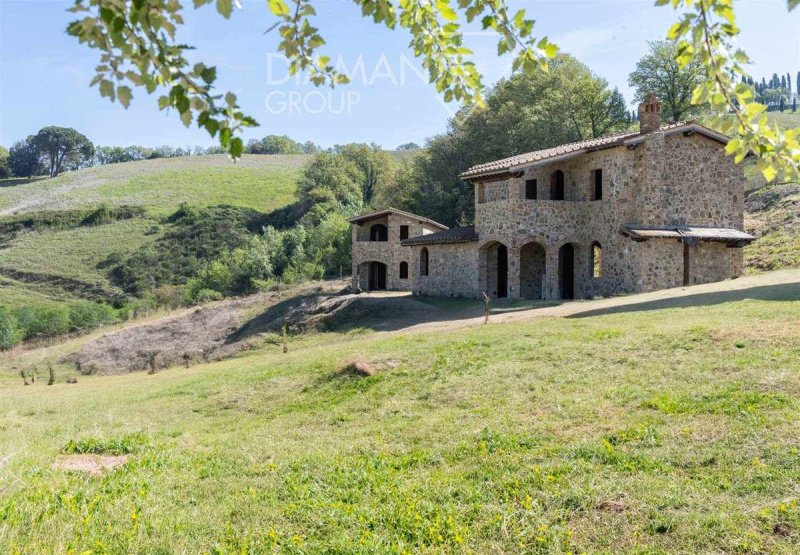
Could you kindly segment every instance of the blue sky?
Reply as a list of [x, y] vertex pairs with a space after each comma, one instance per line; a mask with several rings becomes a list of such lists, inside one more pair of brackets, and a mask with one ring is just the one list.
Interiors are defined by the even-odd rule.
[[[219, 86], [236, 92], [245, 111], [257, 119], [262, 126], [247, 132], [245, 139], [271, 134], [287, 134], [298, 140], [311, 140], [324, 146], [348, 142], [375, 142], [389, 149], [408, 141], [420, 143], [443, 130], [455, 107], [445, 105], [427, 82], [407, 45], [409, 39], [401, 30], [393, 32], [370, 23], [348, 0], [318, 0], [318, 25], [328, 42], [327, 53], [350, 69], [360, 68], [352, 84], [334, 90], [318, 89], [295, 78], [287, 79], [285, 63], [275, 56], [277, 36], [263, 33], [273, 22], [263, 0], [244, 0], [244, 9], [225, 22], [210, 6], [194, 11], [187, 0], [187, 23], [180, 38], [197, 47], [196, 58], [218, 66]], [[99, 55], [65, 34], [64, 29], [73, 16], [64, 10], [72, 3], [55, 0], [0, 0], [0, 144], [7, 146], [46, 125], [74, 126], [98, 145], [211, 145], [214, 141], [193, 126], [185, 129], [176, 117], [157, 110], [154, 97], [148, 97], [143, 90], [136, 90], [129, 110], [100, 98], [97, 90], [88, 88]], [[511, 2], [514, 7], [524, 7], [536, 21], [537, 36], [545, 35], [617, 87], [632, 101], [626, 78], [646, 49], [646, 41], [660, 39], [677, 16], [670, 8], [655, 8], [652, 0], [563, 0]], [[800, 9], [789, 15], [785, 0], [738, 0], [736, 6], [742, 32], [740, 43], [755, 61], [750, 73], [758, 77], [800, 71]], [[476, 30], [465, 37], [488, 84], [509, 73], [511, 58], [495, 56], [496, 37]]]

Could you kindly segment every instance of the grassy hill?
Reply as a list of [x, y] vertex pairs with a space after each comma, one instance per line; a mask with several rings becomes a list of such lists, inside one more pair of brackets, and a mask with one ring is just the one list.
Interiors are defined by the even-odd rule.
[[224, 155], [170, 158], [108, 165], [63, 174], [53, 179], [39, 179], [26, 183], [0, 188], [0, 216], [37, 210], [60, 210], [102, 204], [144, 206], [152, 215], [165, 215], [173, 212], [183, 202], [198, 206], [225, 204], [244, 207], [266, 212], [282, 207], [293, 200], [295, 182], [306, 163], [310, 160], [310, 156], [266, 156], [246, 155], [235, 165]]
[[796, 112], [784, 111], [786, 112], [769, 112], [767, 115], [769, 121], [785, 129], [800, 128], [800, 111]]
[[0, 303], [16, 307], [26, 298], [33, 305], [52, 305], [79, 297], [80, 284], [66, 284], [58, 278], [66, 278], [101, 287], [110, 292], [119, 291], [109, 282], [108, 271], [101, 263], [111, 255], [127, 255], [160, 237], [162, 218], [175, 212], [181, 204], [202, 207], [225, 204], [266, 213], [289, 204], [294, 200], [295, 184], [310, 156], [262, 156], [246, 155], [234, 165], [226, 156], [183, 157], [108, 165], [64, 174], [54, 179], [6, 180], [0, 183], [0, 220], [38, 213], [82, 209], [101, 205], [144, 207], [144, 215], [135, 219], [94, 226], [63, 229], [57, 226], [21, 233], [4, 243], [0, 253]]
[[[287, 354], [273, 341], [227, 361], [193, 367], [107, 377], [80, 377], [76, 384], [0, 386], [0, 548], [1, 552], [194, 553], [566, 553], [795, 553], [800, 537], [798, 482], [800, 423], [800, 288], [790, 287], [753, 286], [728, 303], [716, 295], [695, 294], [691, 307], [625, 311], [578, 318], [552, 318], [425, 333], [377, 334], [361, 329], [291, 338]], [[125, 465], [100, 477], [53, 468], [79, 453], [129, 456]], [[350, 364], [359, 357], [378, 373], [359, 376]]]

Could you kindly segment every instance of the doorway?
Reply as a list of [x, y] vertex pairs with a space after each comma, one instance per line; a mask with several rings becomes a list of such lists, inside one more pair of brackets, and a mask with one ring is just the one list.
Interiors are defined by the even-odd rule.
[[575, 299], [574, 274], [574, 266], [575, 250], [573, 244], [565, 244], [559, 250], [559, 279], [560, 295], [561, 299]]
[[387, 268], [385, 264], [378, 262], [371, 262], [369, 265], [369, 291], [380, 290], [386, 290], [386, 272]]
[[508, 272], [508, 257], [507, 246], [500, 244], [497, 251], [497, 298], [503, 298], [507, 297], [508, 291], [507, 292]]

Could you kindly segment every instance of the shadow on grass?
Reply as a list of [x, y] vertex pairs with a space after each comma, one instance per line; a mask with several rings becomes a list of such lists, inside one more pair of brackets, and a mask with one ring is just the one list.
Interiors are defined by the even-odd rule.
[[627, 304], [590, 310], [567, 316], [569, 318], [581, 318], [612, 314], [647, 311], [674, 308], [681, 308], [716, 305], [725, 303], [745, 300], [782, 301], [800, 301], [800, 282], [751, 287], [737, 290], [699, 293], [677, 297], [660, 299], [642, 302], [636, 302], [633, 298], [631, 303]]
[[[472, 299], [436, 297], [415, 297], [410, 294], [391, 295], [371, 294], [356, 295], [341, 293], [333, 295], [307, 295], [290, 298], [272, 306], [243, 325], [229, 336], [225, 343], [235, 343], [264, 332], [280, 332], [283, 325], [287, 325], [289, 333], [294, 334], [312, 330], [345, 333], [357, 330], [385, 331], [397, 331], [421, 324], [453, 321], [483, 317], [483, 301]], [[557, 302], [518, 300], [492, 301], [491, 314], [496, 315], [528, 310], [561, 304]]]

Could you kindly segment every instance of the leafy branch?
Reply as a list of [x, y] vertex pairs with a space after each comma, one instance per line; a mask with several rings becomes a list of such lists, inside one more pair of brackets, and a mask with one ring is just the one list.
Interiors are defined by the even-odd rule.
[[[725, 151], [739, 163], [751, 152], [758, 156], [757, 166], [767, 180], [800, 180], [800, 129], [782, 130], [776, 126], [770, 126], [765, 114], [766, 106], [755, 101], [753, 86], [737, 81], [737, 77], [748, 75], [743, 66], [751, 62], [746, 53], [733, 47], [732, 41], [739, 33], [731, 0], [656, 0], [657, 5], [671, 4], [674, 9], [687, 9], [679, 21], [669, 29], [668, 38], [679, 42], [676, 61], [683, 67], [697, 59], [701, 62], [706, 72], [706, 79], [693, 91], [692, 104], [709, 104], [716, 114], [711, 124], [725, 134], [735, 133], [736, 137], [729, 141]], [[788, 0], [789, 11], [800, 4], [800, 0]]]
[[[175, 109], [186, 127], [193, 122], [219, 140], [221, 146], [235, 159], [241, 156], [244, 147], [238, 134], [245, 128], [258, 125], [256, 121], [242, 112], [233, 93], [217, 94], [213, 87], [217, 76], [216, 67], [198, 63], [191, 66], [184, 54], [193, 47], [175, 41], [177, 28], [184, 23], [180, 0], [76, 0], [70, 11], [85, 16], [69, 24], [67, 32], [83, 43], [102, 52], [91, 86], [98, 86], [101, 95], [128, 107], [133, 97], [132, 87], [143, 87], [149, 95], [162, 87], [168, 90], [158, 98], [159, 109]], [[411, 48], [428, 72], [430, 81], [447, 101], [455, 100], [464, 103], [483, 103], [483, 85], [481, 77], [470, 58], [474, 52], [464, 46], [459, 19], [459, 10], [469, 24], [480, 16], [482, 27], [500, 33], [499, 55], [517, 51], [513, 67], [529, 73], [547, 68], [547, 60], [556, 54], [557, 48], [544, 38], [537, 41], [532, 37], [534, 22], [526, 19], [524, 9], [510, 17], [505, 0], [457, 0], [457, 9], [447, 0], [353, 0], [362, 10], [363, 15], [391, 29], [398, 25], [411, 33]], [[267, 0], [268, 9], [278, 20], [266, 33], [276, 29], [280, 37], [278, 48], [288, 59], [290, 75], [305, 70], [315, 85], [331, 87], [349, 82], [349, 77], [336, 70], [329, 57], [318, 53], [325, 41], [311, 21], [316, 14], [312, 0]], [[217, 11], [225, 18], [230, 18], [234, 7], [242, 8], [239, 0], [193, 0], [195, 9], [214, 2]]]

